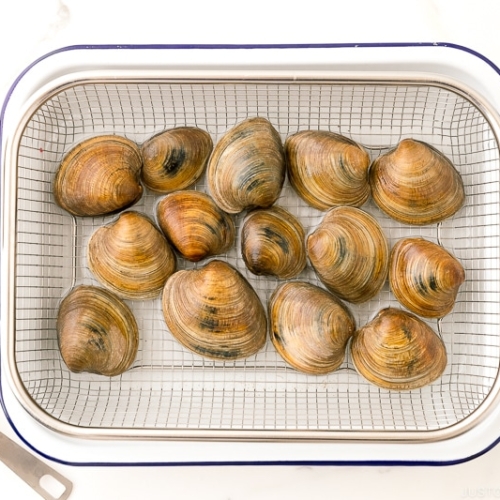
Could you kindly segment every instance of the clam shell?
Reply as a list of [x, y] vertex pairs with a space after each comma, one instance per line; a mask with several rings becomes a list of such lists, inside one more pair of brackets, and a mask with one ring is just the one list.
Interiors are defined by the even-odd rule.
[[213, 260], [200, 269], [178, 271], [167, 280], [162, 297], [162, 307], [166, 324], [175, 338], [188, 349], [204, 357], [220, 360], [233, 360], [247, 357], [256, 353], [265, 344], [267, 332], [267, 322], [264, 307], [254, 290], [242, 275], [230, 265], [220, 260]]
[[465, 192], [461, 176], [449, 159], [435, 148], [423, 142], [411, 139], [405, 139], [394, 149], [376, 159], [370, 170], [370, 181], [373, 199], [381, 210], [397, 221], [407, 224], [422, 225], [440, 222], [456, 213], [462, 206], [465, 200]]
[[368, 175], [370, 160], [368, 153], [359, 144], [348, 138], [330, 131], [305, 130], [292, 135], [286, 139], [284, 147], [289, 178], [290, 182], [300, 197], [310, 205], [320, 210], [326, 210], [335, 206], [347, 205], [359, 207], [366, 202], [370, 194]]
[[161, 232], [152, 222], [149, 218], [137, 212], [131, 211], [123, 213], [109, 225], [101, 227], [94, 232], [89, 241], [87, 255], [88, 265], [91, 271], [102, 284], [122, 298], [137, 300], [154, 298], [160, 294], [167, 279], [175, 270], [176, 264], [175, 256], [166, 239]]
[[269, 302], [270, 332], [271, 339], [276, 349], [286, 362], [299, 371], [314, 375], [325, 374], [336, 370], [343, 362], [348, 340], [353, 335], [355, 328], [354, 318], [346, 307], [329, 292], [309, 283], [296, 281], [282, 284], [273, 293]]
[[446, 349], [440, 337], [422, 320], [412, 314], [396, 308], [386, 308], [379, 312], [375, 318], [363, 327], [355, 332], [351, 345], [351, 353], [353, 362], [358, 372], [369, 381], [382, 388], [396, 390], [409, 390], [421, 388], [435, 381], [442, 375], [447, 363]]
[[153, 191], [165, 193], [187, 188], [198, 180], [204, 172], [209, 157], [213, 148], [213, 144], [210, 134], [204, 130], [194, 127], [176, 127], [162, 132], [152, 137], [143, 144], [141, 149], [143, 158], [142, 178], [145, 185]]
[[72, 149], [63, 159], [56, 174], [53, 190], [55, 200], [58, 205], [75, 216], [96, 216], [110, 214], [129, 207], [135, 203], [141, 198], [143, 190], [140, 180], [142, 161], [140, 150], [134, 142], [123, 137], [112, 135], [104, 135], [85, 140]]
[[112, 293], [99, 287], [82, 285], [75, 288], [62, 300], [58, 313], [56, 326], [58, 343], [62, 358], [70, 371], [75, 372], [87, 372], [110, 376], [116, 376], [127, 370], [132, 364], [135, 359], [139, 342], [139, 335], [136, 321], [129, 307]]
[[389, 252], [388, 244], [382, 229], [376, 220], [370, 215], [359, 208], [351, 207], [336, 207], [328, 211], [315, 231], [307, 237], [307, 250], [310, 261], [319, 278], [330, 291], [339, 297], [353, 303], [359, 303], [367, 301], [376, 295], [385, 283], [388, 274]]
[[418, 237], [402, 239], [396, 243], [391, 251], [389, 271], [389, 280], [392, 291], [399, 302], [413, 312], [423, 317], [438, 318], [446, 315], [453, 309], [459, 289], [465, 279], [465, 272], [460, 262], [444, 248], [432, 242]]
[[243, 259], [248, 269], [256, 275], [270, 275], [283, 279], [287, 279], [297, 276], [306, 266], [305, 234], [302, 225], [291, 213], [279, 206], [274, 206], [268, 209], [256, 209], [247, 215], [243, 223], [241, 237], [241, 250]]
[[160, 227], [168, 239], [185, 259], [195, 262], [207, 257], [223, 253], [229, 250], [235, 240], [235, 227], [232, 218], [218, 207], [208, 195], [197, 191], [178, 191], [167, 195], [161, 199], [157, 207], [157, 218]]
[[207, 168], [207, 179], [210, 192], [214, 200], [221, 209], [228, 213], [235, 214], [244, 210], [258, 207], [265, 208], [270, 207], [279, 197], [285, 178], [284, 152], [280, 136], [268, 120], [260, 117], [255, 117], [243, 121], [227, 132], [215, 146]]

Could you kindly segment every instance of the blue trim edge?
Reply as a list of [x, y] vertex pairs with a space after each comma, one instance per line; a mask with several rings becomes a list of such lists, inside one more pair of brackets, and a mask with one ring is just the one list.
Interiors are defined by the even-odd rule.
[[[211, 50], [215, 49], [238, 50], [267, 49], [292, 49], [325, 48], [329, 49], [342, 48], [438, 47], [444, 47], [462, 51], [470, 54], [482, 60], [500, 75], [500, 67], [493, 63], [489, 58], [474, 50], [458, 44], [441, 42], [394, 42], [392, 43], [369, 43], [275, 44], [131, 44], [74, 45], [62, 47], [40, 56], [22, 71], [8, 90], [0, 112], [0, 162], [2, 157], [2, 144], [4, 117], [11, 96], [21, 79], [35, 66], [42, 61], [57, 54], [70, 51], [81, 50], [178, 50], [200, 49]], [[59, 464], [80, 467], [126, 467], [135, 466], [140, 467], [163, 466], [175, 467], [204, 466], [426, 466], [439, 467], [456, 465], [473, 460], [485, 454], [500, 443], [500, 436], [492, 443], [484, 449], [470, 456], [458, 459], [445, 461], [417, 460], [413, 461], [407, 460], [321, 460], [259, 461], [219, 461], [155, 462], [76, 462], [59, 459], [51, 456], [39, 450], [24, 438], [12, 420], [7, 410], [4, 399], [2, 382], [0, 377], [0, 405], [10, 426], [21, 441], [31, 450], [44, 458]], [[0, 358], [0, 375], [1, 373], [1, 356]]]

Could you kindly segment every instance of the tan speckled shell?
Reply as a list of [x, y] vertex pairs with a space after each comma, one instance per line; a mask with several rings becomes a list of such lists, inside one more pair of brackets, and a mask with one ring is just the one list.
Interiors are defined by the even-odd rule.
[[368, 172], [370, 165], [370, 159], [368, 154], [360, 145], [348, 138], [330, 131], [304, 130], [290, 136], [285, 141], [285, 151], [288, 173], [290, 182], [300, 197], [312, 206], [320, 210], [326, 210], [335, 206], [347, 205], [359, 207], [366, 202], [370, 194], [370, 188], [368, 180]]
[[235, 240], [235, 226], [231, 216], [222, 211], [207, 194], [191, 190], [179, 191], [167, 195], [159, 201], [157, 208], [157, 217], [159, 226], [172, 244], [185, 259], [195, 262], [207, 257], [220, 254], [229, 250]]
[[207, 179], [210, 193], [214, 200], [221, 209], [228, 213], [235, 214], [244, 210], [258, 207], [265, 208], [270, 207], [279, 197], [285, 178], [284, 152], [280, 136], [268, 120], [260, 117], [245, 119], [226, 133], [215, 146], [207, 168]]
[[447, 315], [453, 309], [459, 289], [465, 279], [465, 271], [460, 262], [444, 248], [430, 241], [418, 237], [402, 239], [396, 243], [391, 251], [389, 273], [389, 280], [393, 293], [400, 303], [416, 314], [424, 317], [437, 318]]
[[142, 146], [143, 163], [142, 178], [145, 185], [152, 190], [161, 193], [168, 193], [173, 191], [187, 188], [198, 180], [204, 172], [209, 157], [212, 151], [213, 143], [210, 135], [204, 130], [194, 127], [177, 127], [157, 134], [145, 142]]
[[86, 372], [95, 373], [107, 376], [116, 376], [127, 370], [132, 364], [135, 359], [139, 342], [139, 334], [136, 321], [129, 307], [112, 293], [99, 287], [82, 285], [73, 289], [62, 301], [58, 313], [56, 328], [59, 348], [63, 359], [70, 371], [77, 372]]
[[310, 261], [319, 278], [331, 292], [343, 299], [353, 303], [359, 303], [367, 301], [376, 295], [384, 284], [388, 275], [389, 252], [388, 244], [381, 227], [373, 217], [359, 208], [351, 207], [336, 207], [328, 211], [315, 231], [307, 237], [307, 250]]
[[440, 222], [456, 213], [462, 206], [465, 200], [464, 186], [460, 175], [450, 160], [435, 148], [421, 141], [410, 139], [405, 139], [394, 149], [376, 159], [370, 169], [370, 181], [373, 199], [380, 209], [396, 220], [405, 224], [422, 225]]
[[123, 298], [135, 300], [150, 299], [159, 295], [168, 277], [174, 272], [176, 265], [175, 256], [165, 237], [149, 218], [137, 212], [130, 211], [123, 213], [113, 222], [96, 230], [91, 237], [88, 244], [87, 259], [89, 267], [101, 284]]
[[435, 381], [442, 375], [447, 363], [446, 349], [440, 337], [422, 320], [412, 314], [396, 308], [386, 308], [379, 312], [375, 318], [363, 327], [356, 331], [351, 344], [351, 353], [353, 362], [358, 372], [369, 381], [382, 388], [394, 390], [409, 390], [421, 388]]
[[314, 375], [326, 374], [335, 370], [341, 365], [345, 357], [346, 346], [355, 329], [354, 319], [346, 306], [328, 292], [314, 285], [304, 282], [295, 281], [283, 284], [274, 291], [269, 302], [270, 332], [271, 339], [276, 349], [286, 362], [301, 372]]
[[267, 333], [267, 322], [264, 308], [258, 296], [243, 276], [229, 264], [219, 260], [213, 260], [200, 269], [178, 271], [167, 280], [162, 297], [162, 307], [165, 321], [173, 336], [188, 349], [204, 357], [221, 360], [233, 360], [247, 357], [256, 353], [265, 344]]
[[248, 269], [256, 275], [268, 275], [275, 276], [281, 279], [287, 279], [297, 276], [306, 266], [305, 234], [302, 225], [291, 213], [279, 206], [274, 206], [268, 209], [256, 209], [248, 214], [243, 223], [241, 235], [241, 250], [243, 259]]
[[63, 159], [56, 174], [53, 190], [56, 203], [65, 210], [76, 216], [95, 216], [115, 213], [132, 205], [141, 198], [143, 190], [140, 180], [142, 158], [139, 147], [132, 141], [120, 136], [110, 135], [104, 135], [85, 140], [72, 149]]

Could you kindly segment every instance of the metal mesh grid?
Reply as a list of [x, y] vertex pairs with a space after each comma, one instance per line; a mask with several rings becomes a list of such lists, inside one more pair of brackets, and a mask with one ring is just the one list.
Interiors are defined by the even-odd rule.
[[[497, 376], [500, 355], [499, 312], [499, 149], [490, 125], [478, 109], [458, 94], [437, 86], [420, 85], [315, 83], [143, 83], [84, 83], [60, 92], [42, 105], [31, 118], [21, 138], [18, 157], [16, 300], [15, 346], [18, 371], [30, 395], [41, 408], [59, 420], [83, 427], [172, 429], [333, 430], [431, 430], [447, 427], [467, 417], [483, 402]], [[348, 136], [364, 145], [373, 159], [408, 136], [431, 143], [453, 161], [463, 177], [467, 196], [466, 205], [452, 218], [440, 224], [416, 228], [393, 222], [370, 201], [362, 207], [378, 219], [391, 245], [404, 236], [421, 235], [444, 246], [459, 258], [466, 269], [466, 282], [461, 288], [454, 311], [443, 319], [429, 323], [443, 337], [448, 353], [448, 365], [442, 377], [429, 387], [409, 392], [389, 392], [367, 383], [355, 371], [348, 355], [340, 370], [326, 376], [307, 376], [284, 364], [270, 342], [254, 357], [234, 362], [211, 362], [187, 351], [174, 340], [163, 321], [159, 299], [141, 302], [128, 302], [136, 316], [141, 336], [138, 357], [130, 370], [115, 378], [68, 372], [57, 348], [55, 324], [59, 302], [74, 284], [98, 284], [86, 267], [86, 243], [94, 230], [115, 217], [73, 218], [54, 204], [51, 188], [54, 175], [63, 154], [83, 139], [105, 132], [123, 135], [140, 143], [162, 130], [183, 125], [197, 126], [208, 131], [215, 142], [230, 128], [243, 119], [258, 115], [268, 118], [283, 137], [305, 128], [331, 130]], [[324, 214], [305, 205], [287, 184], [278, 202], [298, 216], [309, 234]], [[249, 280], [265, 304], [279, 281], [250, 274], [239, 256], [239, 238], [233, 249], [221, 258], [236, 266]], [[387, 285], [370, 303], [350, 307], [358, 325], [362, 325], [384, 306], [398, 306]], [[154, 217], [154, 207], [160, 197], [148, 192], [134, 208]], [[309, 266], [298, 278], [321, 285]], [[204, 178], [194, 188], [207, 192]], [[178, 268], [197, 267], [179, 259]], [[242, 218], [236, 217], [238, 229]]]

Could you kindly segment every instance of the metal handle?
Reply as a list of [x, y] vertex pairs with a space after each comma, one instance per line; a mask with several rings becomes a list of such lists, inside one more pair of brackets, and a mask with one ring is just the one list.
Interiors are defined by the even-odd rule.
[[[0, 460], [4, 463], [46, 500], [64, 500], [68, 498], [74, 485], [66, 478], [40, 460], [0, 432]], [[57, 491], [62, 491], [58, 496], [52, 495]], [[50, 487], [50, 490], [45, 488]]]

